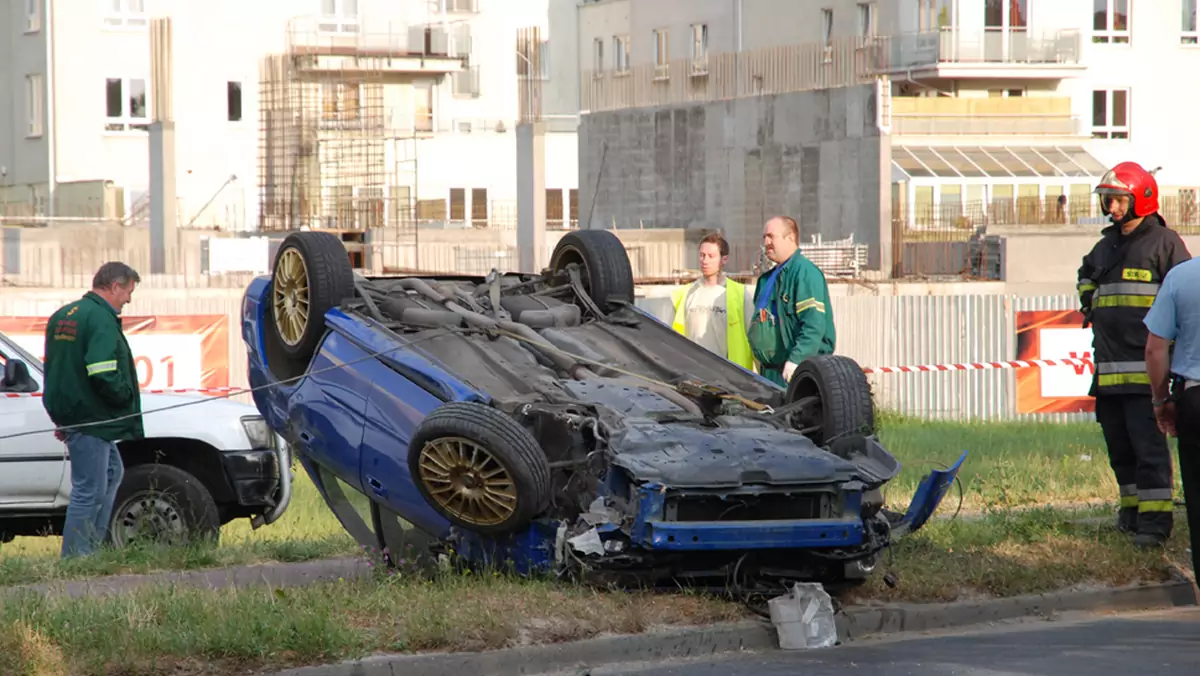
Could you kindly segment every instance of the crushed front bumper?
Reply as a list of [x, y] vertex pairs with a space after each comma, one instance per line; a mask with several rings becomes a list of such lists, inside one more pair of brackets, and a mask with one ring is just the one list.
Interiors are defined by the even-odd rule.
[[231, 451], [222, 454], [223, 467], [238, 504], [247, 507], [269, 507], [261, 514], [255, 515], [251, 520], [251, 526], [255, 529], [277, 521], [289, 506], [292, 492], [292, 467], [290, 447], [282, 437], [276, 435], [274, 448], [245, 451]]
[[[759, 520], [747, 521], [670, 521], [664, 519], [666, 491], [662, 485], [651, 483], [638, 487], [637, 514], [628, 534], [631, 545], [646, 550], [679, 551], [707, 551], [826, 548], [852, 549], [869, 544], [867, 528], [861, 516], [861, 493], [849, 494], [843, 517], [830, 519]], [[918, 530], [930, 519], [953, 483], [966, 457], [965, 451], [949, 469], [932, 471], [921, 481], [903, 518], [890, 526], [893, 539]]]

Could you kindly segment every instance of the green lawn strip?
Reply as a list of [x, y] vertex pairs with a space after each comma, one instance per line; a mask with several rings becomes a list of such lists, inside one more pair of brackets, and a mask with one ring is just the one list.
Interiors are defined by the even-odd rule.
[[[963, 509], [968, 511], [1025, 506], [1074, 506], [1099, 501], [1116, 503], [1118, 493], [1099, 426], [1093, 423], [1066, 424], [1027, 422], [930, 422], [883, 414], [880, 423], [880, 438], [883, 445], [899, 459], [903, 465], [901, 474], [886, 486], [886, 497], [890, 508], [899, 509], [906, 507], [920, 479], [931, 470], [950, 465], [966, 450], [969, 454], [959, 476], [963, 491]], [[946, 499], [951, 514], [958, 503], [958, 487], [953, 487]], [[1176, 472], [1176, 494], [1181, 495], [1179, 478]]]
[[[886, 498], [891, 509], [905, 510], [919, 480], [932, 469], [953, 463], [964, 449], [970, 453], [960, 475], [964, 518], [973, 518], [986, 510], [1028, 508], [1046, 506], [1069, 507], [1099, 501], [1115, 510], [1116, 485], [1109, 467], [1097, 424], [927, 422], [885, 414], [880, 417], [881, 441], [904, 464], [900, 475], [886, 486]], [[360, 551], [321, 499], [305, 473], [298, 472], [290, 508], [277, 523], [253, 531], [244, 518], [222, 527], [221, 547], [151, 548], [102, 552], [86, 560], [59, 563], [60, 537], [22, 538], [0, 547], [0, 586], [116, 574], [195, 569], [275, 561], [294, 562], [356, 553]], [[952, 487], [936, 517], [952, 516], [958, 506], [960, 485]]]
[[[700, 625], [749, 617], [749, 611], [737, 603], [697, 593], [633, 594], [600, 591], [566, 583], [490, 574], [440, 573], [432, 581], [391, 574], [289, 589], [248, 588], [235, 592], [162, 587], [139, 589], [123, 596], [70, 599], [54, 595], [20, 594], [0, 604], [0, 674], [239, 674], [251, 669], [335, 662], [381, 652], [480, 650], [582, 639], [608, 633], [636, 633], [667, 625]], [[843, 603], [934, 601], [1015, 595], [1089, 586], [1106, 586], [1171, 580], [1169, 560], [1181, 562], [1187, 534], [1181, 523], [1166, 553], [1139, 552], [1110, 526], [1078, 525], [1072, 522], [1095, 513], [1039, 510], [1016, 513], [991, 512], [975, 520], [939, 521], [900, 543], [889, 566], [900, 575], [897, 588], [884, 586], [880, 570], [869, 582], [843, 597]]]

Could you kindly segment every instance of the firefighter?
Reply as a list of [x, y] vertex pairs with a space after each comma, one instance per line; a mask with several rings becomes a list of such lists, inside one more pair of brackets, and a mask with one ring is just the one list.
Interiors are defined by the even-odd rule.
[[1159, 188], [1153, 175], [1135, 162], [1121, 162], [1108, 171], [1093, 192], [1098, 195], [1102, 212], [1112, 220], [1092, 250], [1084, 257], [1078, 273], [1078, 288], [1085, 327], [1092, 324], [1094, 373], [1089, 396], [1095, 397], [1095, 416], [1102, 430], [1119, 491], [1118, 529], [1134, 535], [1134, 544], [1140, 547], [1161, 546], [1170, 536], [1173, 527], [1172, 460], [1167, 439], [1157, 424], [1144, 357], [1148, 333], [1143, 321], [1168, 270], [1192, 258], [1180, 236], [1168, 227], [1159, 213]]

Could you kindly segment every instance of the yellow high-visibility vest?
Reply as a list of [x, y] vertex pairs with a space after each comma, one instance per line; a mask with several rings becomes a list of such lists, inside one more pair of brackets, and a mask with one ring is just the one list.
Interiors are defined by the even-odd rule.
[[[753, 354], [747, 336], [748, 327], [744, 325], [745, 286], [731, 279], [725, 278], [727, 326], [726, 331], [727, 359], [750, 371], [754, 369]], [[673, 291], [672, 296], [675, 312], [673, 329], [686, 336], [684, 303], [691, 285], [685, 285]]]

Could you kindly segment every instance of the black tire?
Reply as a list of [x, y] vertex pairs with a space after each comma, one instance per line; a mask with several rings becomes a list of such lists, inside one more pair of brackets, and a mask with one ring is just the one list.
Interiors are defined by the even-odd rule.
[[206, 541], [216, 544], [219, 540], [220, 514], [211, 493], [195, 476], [174, 466], [162, 464], [143, 464], [128, 468], [116, 494], [112, 516], [109, 525], [109, 542], [119, 548], [144, 539], [154, 542], [175, 545]]
[[855, 360], [842, 355], [822, 355], [804, 360], [797, 367], [788, 386], [785, 403], [791, 403], [806, 397], [815, 397], [815, 402], [792, 416], [792, 426], [806, 430], [806, 435], [820, 447], [849, 436], [874, 434], [876, 428], [873, 402], [869, 383], [863, 370]]
[[[617, 308], [620, 303], [634, 303], [634, 284], [632, 270], [627, 251], [617, 236], [607, 230], [575, 230], [565, 234], [556, 246], [551, 257], [550, 271], [557, 276], [566, 271], [571, 263], [580, 265], [581, 280], [587, 293], [602, 311], [609, 312]], [[557, 283], [568, 283], [565, 275]]]
[[[287, 357], [307, 363], [320, 341], [325, 329], [324, 314], [354, 293], [354, 273], [345, 247], [334, 234], [322, 232], [295, 232], [286, 237], [278, 250], [272, 272], [271, 305], [269, 315], [273, 330], [266, 333], [268, 338], [277, 341], [278, 347]], [[297, 254], [303, 265], [304, 280], [307, 290], [307, 310], [298, 329], [287, 314], [280, 315], [280, 302], [287, 302], [280, 294], [292, 295], [284, 288], [285, 282], [281, 277], [283, 264]]]
[[[438, 408], [419, 425], [410, 443], [408, 459], [412, 479], [424, 499], [453, 524], [471, 531], [487, 534], [511, 533], [524, 527], [550, 504], [550, 471], [547, 458], [535, 438], [524, 428], [504, 413], [476, 402], [450, 402]], [[446, 501], [472, 494], [481, 478], [482, 471], [469, 472], [465, 467], [444, 468], [444, 477], [436, 477], [442, 470], [425, 455], [436, 451], [438, 441], [445, 446], [468, 443], [487, 453], [489, 460], [478, 464], [479, 468], [497, 466], [503, 470], [502, 479], [506, 477], [513, 505], [501, 505], [508, 513], [497, 513], [493, 519], [475, 518], [460, 510], [435, 498], [433, 493], [448, 494]], [[438, 482], [432, 488], [427, 482]]]

